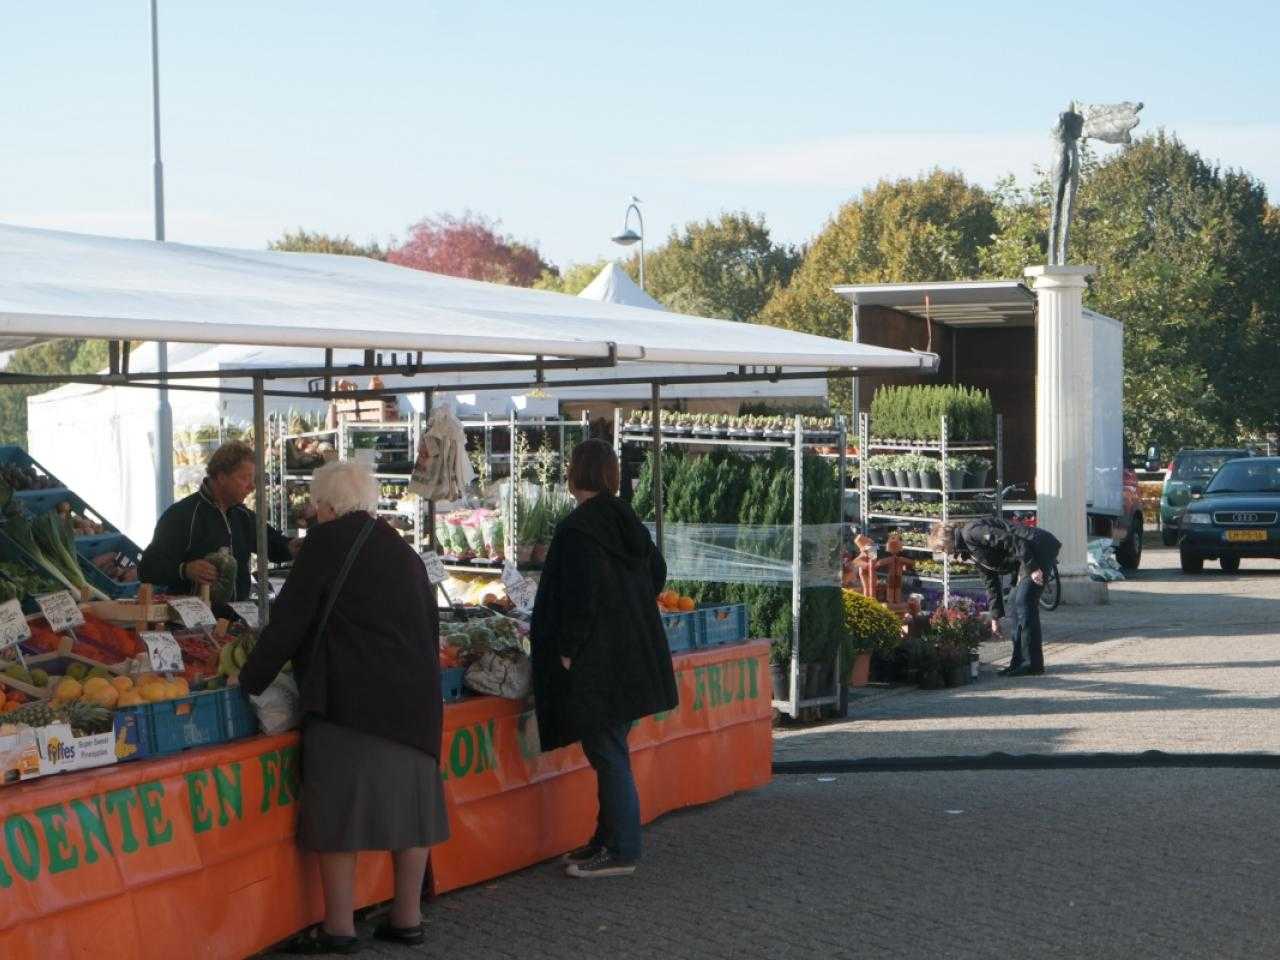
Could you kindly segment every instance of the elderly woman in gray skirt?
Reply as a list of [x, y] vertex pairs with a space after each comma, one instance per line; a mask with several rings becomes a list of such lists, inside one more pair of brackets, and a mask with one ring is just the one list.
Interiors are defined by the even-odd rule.
[[439, 618], [435, 593], [420, 559], [399, 533], [375, 515], [380, 491], [368, 468], [352, 462], [336, 462], [316, 470], [310, 490], [318, 522], [310, 528], [271, 615], [238, 679], [252, 695], [263, 691], [290, 660], [300, 688], [302, 713], [302, 787], [299, 817], [299, 844], [318, 854], [325, 901], [325, 922], [300, 934], [284, 948], [293, 953], [351, 953], [360, 948], [353, 919], [356, 851], [391, 851], [395, 875], [395, 899], [389, 919], [373, 932], [377, 939], [411, 945], [424, 941], [420, 905], [429, 847], [448, 838], [448, 827], [439, 768], [443, 712], [439, 672]]

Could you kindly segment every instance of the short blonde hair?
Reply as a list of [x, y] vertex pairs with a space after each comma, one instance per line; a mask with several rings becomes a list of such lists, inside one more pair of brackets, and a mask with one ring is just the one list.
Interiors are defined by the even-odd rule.
[[359, 510], [374, 516], [378, 507], [380, 493], [378, 484], [370, 469], [361, 463], [350, 461], [336, 461], [318, 468], [313, 472], [310, 489], [313, 502], [328, 504], [339, 517]]
[[956, 554], [956, 533], [964, 524], [954, 521], [949, 521], [945, 523], [940, 522], [933, 524], [928, 535], [927, 546], [934, 553]]

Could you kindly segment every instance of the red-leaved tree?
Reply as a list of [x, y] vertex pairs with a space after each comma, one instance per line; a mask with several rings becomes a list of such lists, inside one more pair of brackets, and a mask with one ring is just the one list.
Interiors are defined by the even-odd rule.
[[498, 232], [499, 223], [468, 211], [459, 217], [444, 213], [423, 220], [413, 226], [405, 243], [389, 251], [386, 258], [390, 263], [447, 275], [527, 287], [533, 285], [545, 271], [556, 269], [543, 260], [536, 249]]

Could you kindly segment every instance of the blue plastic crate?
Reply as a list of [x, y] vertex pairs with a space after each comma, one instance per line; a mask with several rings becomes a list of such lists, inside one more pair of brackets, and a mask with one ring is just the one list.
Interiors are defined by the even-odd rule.
[[0, 465], [29, 468], [33, 469], [38, 476], [49, 478], [56, 487], [61, 487], [62, 483], [23, 449], [14, 445], [0, 445]]
[[710, 606], [701, 608], [696, 611], [696, 644], [700, 647], [712, 647], [746, 641], [748, 632], [748, 622], [747, 609], [744, 604], [731, 604], [720, 606]]
[[171, 700], [148, 704], [151, 724], [151, 740], [154, 754], [162, 754], [177, 752], [185, 749], [225, 742], [224, 723], [221, 713], [218, 691], [211, 691]]
[[122, 553], [136, 565], [140, 563], [143, 550], [122, 534], [111, 533], [96, 536], [78, 537], [75, 543], [81, 567], [88, 583], [102, 591], [113, 599], [131, 598], [137, 595], [141, 585], [140, 581], [120, 582], [110, 578], [92, 563], [93, 558], [107, 552]]
[[670, 651], [674, 653], [688, 651], [694, 649], [696, 645], [695, 612], [680, 612], [678, 613], [661, 613], [660, 615], [667, 637]]
[[457, 667], [455, 668], [441, 668], [440, 675], [442, 695], [444, 702], [453, 702], [463, 698], [465, 691], [464, 683], [465, 673], [465, 668]]
[[151, 714], [150, 710], [151, 704], [144, 704], [136, 706], [116, 708], [114, 717], [117, 759], [122, 762], [148, 758], [154, 754]]
[[219, 705], [219, 715], [223, 725], [223, 734], [226, 740], [234, 740], [256, 735], [260, 731], [256, 714], [245, 691], [238, 687], [227, 687], [212, 692]]

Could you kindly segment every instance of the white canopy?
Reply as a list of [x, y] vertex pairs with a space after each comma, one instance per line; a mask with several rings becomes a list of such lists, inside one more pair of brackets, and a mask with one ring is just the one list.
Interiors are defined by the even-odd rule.
[[599, 273], [578, 295], [583, 298], [602, 302], [615, 303], [656, 310], [667, 310], [664, 306], [638, 286], [624, 270], [615, 262], [609, 262]]
[[935, 358], [757, 325], [707, 319], [427, 273], [358, 257], [224, 249], [91, 236], [0, 224], [0, 350], [62, 336], [190, 342], [560, 357], [606, 358], [613, 343], [621, 361], [828, 368], [933, 369]]

